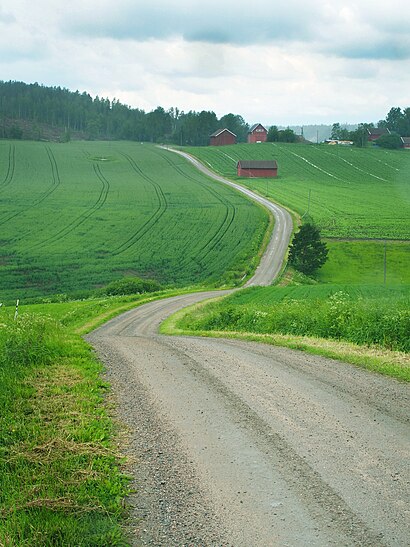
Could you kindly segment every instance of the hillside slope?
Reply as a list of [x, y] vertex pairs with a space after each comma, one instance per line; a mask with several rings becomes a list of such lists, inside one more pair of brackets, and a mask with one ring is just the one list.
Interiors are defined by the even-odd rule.
[[64, 144], [0, 141], [0, 219], [2, 247], [0, 259], [2, 298], [32, 296], [92, 289], [127, 274], [153, 277], [166, 284], [184, 285], [203, 283], [235, 282], [248, 274], [254, 265], [268, 222], [267, 213], [245, 197], [199, 173], [182, 158], [148, 144], [101, 142], [74, 142]]

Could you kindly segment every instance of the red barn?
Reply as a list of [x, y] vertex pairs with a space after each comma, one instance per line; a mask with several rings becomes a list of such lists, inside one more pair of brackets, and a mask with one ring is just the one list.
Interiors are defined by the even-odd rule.
[[256, 178], [268, 178], [277, 177], [278, 167], [276, 160], [270, 161], [244, 161], [242, 160], [237, 163], [237, 174], [239, 177]]
[[214, 146], [218, 146], [236, 144], [236, 135], [232, 132], [226, 128], [220, 129], [214, 132], [210, 137], [210, 145]]
[[368, 141], [374, 141], [378, 139], [378, 138], [382, 136], [390, 133], [389, 129], [385, 128], [371, 128], [367, 130], [368, 132]]
[[403, 144], [403, 148], [408, 149], [410, 149], [410, 137], [401, 137], [402, 142]]
[[257, 143], [266, 142], [267, 138], [267, 130], [260, 123], [256, 123], [258, 124], [254, 124], [249, 130], [248, 133], [247, 142], [250, 143]]

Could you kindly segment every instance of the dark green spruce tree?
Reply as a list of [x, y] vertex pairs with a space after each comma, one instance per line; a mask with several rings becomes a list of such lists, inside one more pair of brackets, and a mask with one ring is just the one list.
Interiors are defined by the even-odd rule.
[[326, 262], [328, 255], [328, 250], [325, 243], [321, 241], [319, 229], [311, 224], [304, 224], [295, 235], [293, 239], [289, 254], [289, 263], [297, 270], [308, 276], [312, 275]]

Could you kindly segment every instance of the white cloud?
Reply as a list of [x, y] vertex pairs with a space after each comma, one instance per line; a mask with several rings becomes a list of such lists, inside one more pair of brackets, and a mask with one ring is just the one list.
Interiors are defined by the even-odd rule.
[[0, 10], [0, 73], [2, 78], [57, 85], [118, 99], [134, 107], [150, 110], [161, 104], [165, 109], [175, 105], [184, 110], [214, 110], [219, 117], [228, 112], [240, 113], [249, 122], [286, 124], [343, 121], [349, 122], [376, 121], [385, 116], [391, 106], [408, 106], [410, 79], [410, 1], [392, 0], [388, 4], [380, 0], [262, 0], [252, 3], [247, 0], [170, 1], [162, 0], [139, 1], [123, 0], [72, 0], [69, 4], [60, 0], [37, 0], [35, 5], [27, 0], [3, 0]]

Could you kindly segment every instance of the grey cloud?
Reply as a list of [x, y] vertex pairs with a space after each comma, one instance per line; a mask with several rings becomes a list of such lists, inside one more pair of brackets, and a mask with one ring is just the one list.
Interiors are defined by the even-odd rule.
[[410, 59], [410, 41], [400, 41], [394, 42], [384, 39], [377, 41], [369, 41], [368, 43], [354, 44], [346, 45], [330, 51], [338, 56], [353, 59], [384, 60], [390, 60], [390, 61]]
[[170, 6], [169, 2], [151, 0], [151, 3], [126, 4], [112, 12], [77, 13], [63, 23], [66, 33], [122, 39], [132, 39], [138, 41], [145, 41], [151, 39], [168, 39], [174, 37], [183, 37], [186, 41], [212, 43], [231, 43], [237, 45], [264, 43], [276, 40], [284, 40], [305, 39], [313, 33], [312, 26], [319, 13], [315, 3], [308, 6], [297, 0], [259, 0], [257, 4], [243, 1], [229, 1], [192, 4], [186, 7], [183, 2]]

